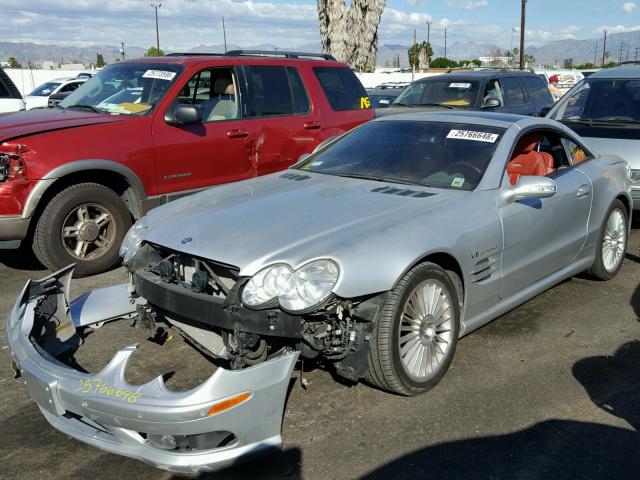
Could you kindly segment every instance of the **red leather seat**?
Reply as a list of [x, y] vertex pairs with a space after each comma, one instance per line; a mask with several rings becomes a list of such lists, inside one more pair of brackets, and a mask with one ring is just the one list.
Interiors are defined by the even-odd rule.
[[539, 152], [543, 157], [545, 165], [545, 169], [546, 169], [545, 175], [549, 175], [551, 173], [555, 171], [554, 163], [555, 164], [554, 158], [550, 153], [546, 152]]
[[[540, 141], [540, 136], [534, 137], [528, 136], [521, 139], [515, 149], [513, 158], [509, 163], [507, 167], [507, 171], [510, 182], [513, 186], [521, 176], [545, 176], [549, 167], [549, 159], [546, 159], [544, 153], [537, 152], [536, 149]], [[551, 168], [553, 168], [553, 158], [550, 154], [551, 160]]]

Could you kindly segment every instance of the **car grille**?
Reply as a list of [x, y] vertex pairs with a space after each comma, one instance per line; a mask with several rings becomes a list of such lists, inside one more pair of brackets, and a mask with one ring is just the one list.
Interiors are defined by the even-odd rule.
[[151, 265], [148, 272], [159, 277], [162, 282], [179, 285], [193, 292], [205, 294], [226, 299], [238, 281], [239, 275], [239, 268], [210, 260], [196, 257], [180, 252], [155, 245], [150, 245], [159, 256], [160, 260]]

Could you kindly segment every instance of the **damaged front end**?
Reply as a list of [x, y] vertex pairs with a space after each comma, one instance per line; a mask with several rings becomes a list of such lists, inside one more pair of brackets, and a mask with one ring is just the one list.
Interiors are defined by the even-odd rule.
[[[132, 296], [131, 287], [126, 284], [92, 291], [69, 303], [68, 294], [73, 267], [68, 267], [44, 279], [26, 283], [8, 319], [7, 334], [17, 375], [50, 424], [59, 430], [79, 440], [110, 452], [139, 459], [160, 468], [181, 472], [214, 470], [235, 464], [242, 457], [282, 446], [281, 426], [286, 394], [298, 352], [283, 347], [247, 368], [228, 369], [220, 367], [202, 383], [186, 391], [175, 391], [168, 388], [162, 375], [144, 384], [135, 385], [125, 381], [125, 369], [138, 345], [132, 344], [120, 349], [98, 373], [87, 373], [73, 364], [73, 353], [82, 349], [86, 330], [110, 322], [151, 323], [156, 321], [144, 298]], [[224, 356], [224, 343], [209, 331], [202, 337], [203, 330], [177, 320], [171, 325], [197, 344], [200, 335], [209, 352]], [[218, 352], [212, 352], [216, 345], [220, 346]]]

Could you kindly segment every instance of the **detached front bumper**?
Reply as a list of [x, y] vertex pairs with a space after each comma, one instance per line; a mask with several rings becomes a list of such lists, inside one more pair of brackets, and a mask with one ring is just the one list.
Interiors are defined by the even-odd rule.
[[67, 293], [73, 268], [69, 267], [43, 279], [27, 283], [19, 297], [8, 319], [7, 334], [14, 361], [31, 399], [36, 402], [49, 423], [59, 430], [79, 440], [110, 452], [139, 459], [160, 468], [181, 472], [193, 472], [219, 469], [236, 463], [239, 457], [282, 446], [281, 425], [287, 388], [298, 352], [283, 352], [261, 364], [241, 370], [218, 369], [204, 383], [190, 391], [177, 392], [167, 389], [161, 376], [146, 384], [137, 386], [127, 384], [124, 374], [128, 359], [137, 348], [135, 344], [122, 348], [100, 372], [94, 375], [80, 372], [60, 362], [54, 356], [81, 343], [75, 329], [95, 323], [133, 317], [136, 305], [130, 303], [125, 285], [96, 290], [69, 303]]

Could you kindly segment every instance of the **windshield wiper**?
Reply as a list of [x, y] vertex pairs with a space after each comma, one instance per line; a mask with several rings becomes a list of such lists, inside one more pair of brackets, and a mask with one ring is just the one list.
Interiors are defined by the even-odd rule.
[[441, 103], [422, 103], [420, 104], [415, 105], [418, 106], [432, 106], [443, 107], [451, 109], [455, 109], [457, 107], [454, 107], [454, 106]]
[[96, 108], [96, 107], [90, 105], [84, 104], [75, 104], [67, 107], [62, 107], [60, 108], [73, 109], [81, 109], [90, 110], [96, 113], [104, 113], [104, 111]]
[[411, 108], [415, 108], [415, 106], [413, 105], [400, 102], [395, 102], [390, 105], [391, 106], [402, 106]]
[[393, 183], [404, 184], [406, 185], [429, 186], [429, 185], [421, 183], [417, 181], [413, 181], [401, 178], [393, 177], [380, 176], [364, 174], [348, 173], [339, 173], [334, 175], [336, 175], [341, 177], [359, 179]]

